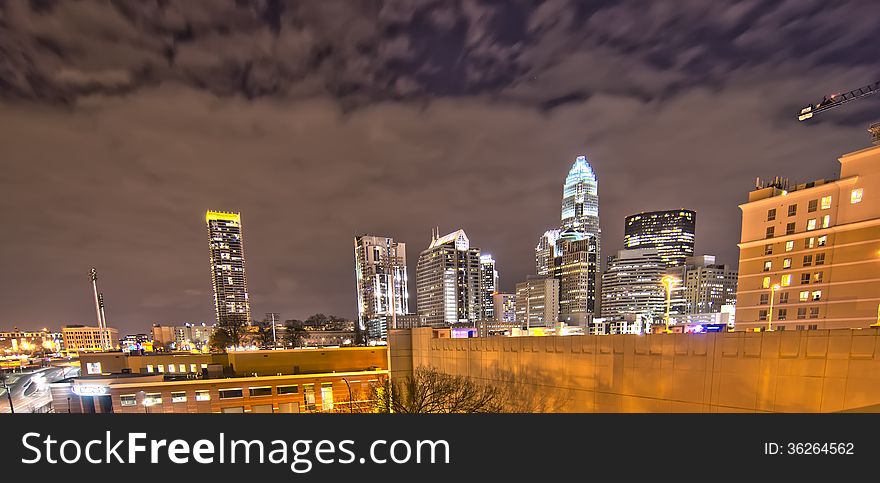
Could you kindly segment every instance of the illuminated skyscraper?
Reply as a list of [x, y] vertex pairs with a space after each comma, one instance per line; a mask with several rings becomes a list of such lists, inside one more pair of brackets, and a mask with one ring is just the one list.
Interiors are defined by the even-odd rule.
[[554, 247], [554, 256], [552, 260], [552, 276], [559, 280], [559, 319], [567, 324], [585, 326], [598, 311], [597, 296], [597, 283], [599, 275], [598, 241], [595, 237], [586, 235], [581, 232], [570, 229], [562, 232]]
[[494, 311], [493, 294], [497, 292], [498, 280], [498, 274], [495, 261], [490, 254], [484, 254], [480, 256], [480, 300], [482, 313], [481, 318], [489, 320], [494, 318]]
[[388, 237], [364, 235], [355, 237], [354, 247], [356, 270], [359, 330], [381, 335], [382, 330], [369, 329], [373, 326], [390, 325], [393, 312], [400, 316], [407, 314], [409, 309], [408, 304], [407, 276], [405, 244]]
[[240, 327], [249, 324], [251, 318], [245, 271], [241, 217], [239, 213], [207, 211], [206, 218], [209, 238], [211, 270], [217, 323], [221, 328], [230, 329], [230, 333], [235, 341]]
[[574, 164], [570, 170], [564, 184], [561, 219], [562, 229], [572, 228], [600, 239], [600, 233], [598, 207], [598, 185], [596, 176], [593, 171], [585, 156], [577, 156]]
[[462, 229], [441, 237], [433, 235], [431, 245], [419, 255], [416, 278], [418, 314], [428, 326], [448, 326], [459, 323], [474, 323], [481, 318], [480, 273], [480, 249], [471, 248], [467, 237]]
[[625, 249], [655, 248], [664, 263], [669, 267], [680, 266], [685, 263], [686, 258], [694, 255], [695, 226], [696, 212], [689, 210], [672, 210], [641, 213], [626, 217], [624, 243]]
[[536, 275], [544, 277], [549, 276], [550, 274], [553, 258], [553, 251], [560, 234], [560, 230], [555, 229], [544, 232], [535, 248], [536, 256]]

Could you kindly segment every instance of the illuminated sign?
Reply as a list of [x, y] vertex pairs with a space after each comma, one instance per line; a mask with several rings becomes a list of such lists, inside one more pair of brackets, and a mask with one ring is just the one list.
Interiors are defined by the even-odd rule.
[[74, 385], [72, 389], [75, 394], [82, 396], [95, 396], [106, 395], [109, 389], [105, 386], [91, 385]]

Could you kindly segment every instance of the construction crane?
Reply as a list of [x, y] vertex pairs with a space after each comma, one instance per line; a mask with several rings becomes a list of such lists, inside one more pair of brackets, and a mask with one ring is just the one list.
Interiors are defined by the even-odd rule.
[[823, 97], [823, 100], [815, 105], [808, 105], [801, 110], [798, 116], [798, 121], [803, 121], [811, 118], [816, 114], [839, 106], [852, 101], [872, 95], [880, 91], [880, 80], [868, 85], [842, 94], [838, 93]]

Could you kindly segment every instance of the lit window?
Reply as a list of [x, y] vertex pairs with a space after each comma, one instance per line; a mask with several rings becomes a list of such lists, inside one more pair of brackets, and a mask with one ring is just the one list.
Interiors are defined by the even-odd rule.
[[785, 247], [785, 252], [792, 251], [794, 247], [794, 242], [793, 240], [791, 241], [787, 241]]
[[200, 367], [203, 369], [207, 369], [208, 365], [209, 364], [203, 363], [202, 363]]
[[195, 400], [198, 401], [209, 401], [210, 399], [210, 394], [208, 390], [199, 390], [195, 391]]
[[821, 198], [821, 209], [827, 209], [831, 208], [831, 204], [832, 198], [831, 196], [826, 196]]
[[147, 374], [148, 373], [152, 373], [154, 372], [154, 368], [152, 364], [148, 364], [146, 367]]
[[184, 364], [179, 364], [178, 368], [180, 373], [186, 373], [186, 365]]
[[124, 395], [120, 396], [121, 406], [126, 407], [132, 406], [136, 406], [137, 404], [136, 395]]
[[828, 228], [830, 225], [830, 215], [824, 215], [822, 221], [822, 228]]
[[164, 373], [165, 371], [164, 366], [163, 364], [159, 364], [158, 366], [157, 364], [157, 369], [159, 373]]
[[772, 268], [772, 262], [770, 261], [766, 261], [764, 262], [763, 271], [770, 271]]
[[173, 364], [168, 364], [168, 372], [170, 373], [174, 373], [175, 371], [175, 365]]
[[171, 396], [172, 403], [176, 403], [185, 402], [187, 401], [187, 397], [185, 392], [173, 392], [172, 391]]
[[762, 288], [769, 288], [770, 286], [770, 277], [763, 277], [762, 282]]
[[764, 248], [764, 255], [771, 255], [773, 250], [772, 251], [773, 245], [771, 244], [766, 244]]
[[812, 300], [817, 301], [821, 299], [821, 294], [822, 294], [821, 290], [817, 290], [812, 292]]
[[87, 374], [100, 374], [102, 373], [101, 364], [100, 362], [91, 362], [86, 364], [87, 370]]
[[817, 226], [817, 220], [815, 219], [809, 219], [807, 223], [807, 227], [805, 228], [809, 231], [810, 230], [815, 230]]
[[814, 275], [814, 283], [821, 283], [823, 279], [823, 272], [816, 272]]
[[818, 240], [818, 246], [825, 246], [827, 242], [827, 236], [823, 235], [823, 236], [818, 237], [817, 242]]
[[144, 406], [150, 406], [160, 404], [162, 403], [162, 398], [160, 393], [147, 393], [144, 397], [143, 402]]
[[791, 258], [785, 258], [783, 261], [783, 269], [786, 269], [791, 268], [792, 260]]
[[814, 248], [816, 240], [815, 237], [812, 237], [805, 239], [804, 249], [809, 249]]
[[856, 188], [858, 189], [853, 189], [851, 192], [851, 201], [850, 199], [851, 204], [856, 204], [860, 202], [861, 202], [863, 194], [863, 189], [861, 188]]
[[334, 406], [333, 396], [333, 392], [332, 383], [322, 383], [321, 388], [322, 411], [332, 411]]
[[799, 299], [801, 302], [805, 302], [808, 301], [810, 293], [808, 292], [810, 291], [801, 291], [799, 294]]
[[781, 283], [782, 286], [790, 286], [792, 277], [791, 274], [787, 274], [782, 276]]
[[197, 372], [197, 368], [196, 364], [190, 364], [190, 372], [195, 373]]

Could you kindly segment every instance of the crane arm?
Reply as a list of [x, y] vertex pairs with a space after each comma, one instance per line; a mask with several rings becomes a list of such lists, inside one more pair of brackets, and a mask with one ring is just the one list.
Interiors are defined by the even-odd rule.
[[855, 100], [877, 93], [880, 89], [880, 80], [866, 86], [841, 94], [833, 94], [829, 96], [825, 96], [821, 102], [814, 105], [808, 105], [801, 110], [798, 116], [798, 121], [804, 121], [823, 111], [834, 108], [849, 102]]

